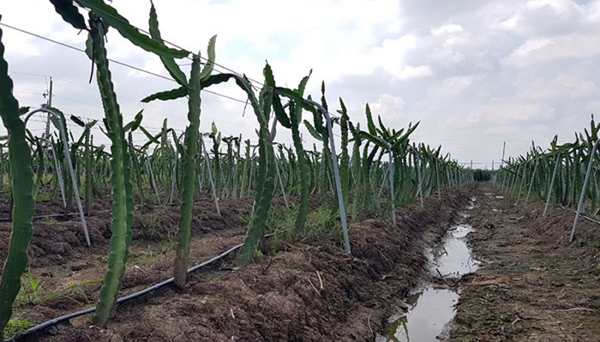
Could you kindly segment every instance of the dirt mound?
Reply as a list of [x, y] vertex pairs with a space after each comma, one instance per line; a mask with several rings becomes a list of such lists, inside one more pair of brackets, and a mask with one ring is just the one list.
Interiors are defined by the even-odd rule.
[[[91, 250], [87, 248], [78, 216], [70, 216], [66, 220], [62, 217], [47, 217], [34, 220], [33, 227], [33, 234], [29, 249], [30, 263], [31, 267], [40, 267], [59, 264], [67, 260], [73, 260], [84, 254], [104, 254], [111, 235], [111, 223], [110, 204], [99, 201], [92, 210], [90, 216], [86, 218], [88, 229], [93, 246]], [[192, 227], [194, 233], [198, 234], [241, 227], [248, 216], [251, 208], [251, 201], [247, 199], [239, 200], [229, 200], [221, 202], [221, 217], [216, 212], [213, 202], [208, 198], [195, 203]], [[137, 208], [134, 214], [133, 235], [134, 241], [161, 241], [174, 239], [177, 233], [180, 214], [180, 208], [176, 206], [147, 206], [142, 208]], [[11, 229], [10, 222], [1, 222], [0, 227], [0, 261], [4, 260], [7, 252]], [[36, 207], [36, 216], [49, 214], [56, 205], [40, 203]]]
[[[242, 226], [249, 215], [253, 201], [246, 199], [233, 201], [221, 201], [220, 206], [221, 216], [218, 214], [212, 201], [208, 200], [196, 203], [192, 220], [192, 229], [194, 233], [206, 233], [210, 231], [218, 231]], [[136, 215], [133, 226], [133, 234], [134, 239], [149, 241], [159, 241], [173, 236], [177, 234], [180, 217], [180, 208], [171, 206], [169, 207], [152, 207], [144, 208], [139, 215]]]
[[394, 306], [417, 282], [426, 264], [423, 247], [440, 239], [448, 226], [458, 215], [457, 209], [465, 205], [469, 197], [463, 192], [446, 195], [442, 201], [427, 199], [424, 210], [415, 205], [399, 209], [397, 227], [381, 220], [370, 220], [352, 225], [350, 232], [353, 252], [352, 258], [342, 252], [337, 239], [331, 238], [284, 245], [278, 254], [262, 256], [255, 264], [232, 272], [228, 264], [219, 271], [194, 276], [190, 285], [184, 292], [167, 289], [158, 294], [118, 308], [116, 316], [108, 329], [90, 328], [87, 320], [73, 322], [73, 326], [61, 326], [50, 335], [39, 337], [45, 341], [116, 341], [120, 340], [185, 341], [340, 341], [371, 340], [383, 327], [384, 320], [395, 310]]

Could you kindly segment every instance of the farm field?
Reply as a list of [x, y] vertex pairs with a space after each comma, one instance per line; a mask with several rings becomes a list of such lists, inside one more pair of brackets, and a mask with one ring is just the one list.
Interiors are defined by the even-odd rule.
[[[80, 340], [109, 341], [114, 338], [166, 341], [175, 340], [203, 340], [228, 341], [232, 338], [242, 340], [287, 340], [362, 339], [372, 335], [371, 330], [384, 331], [383, 323], [423, 274], [427, 261], [424, 255], [424, 246], [433, 245], [441, 239], [447, 226], [457, 218], [458, 210], [468, 202], [470, 192], [465, 190], [443, 195], [442, 200], [432, 199], [426, 201], [428, 210], [414, 205], [399, 210], [397, 227], [393, 230], [385, 220], [373, 218], [359, 222], [352, 226], [353, 258], [347, 257], [331, 238], [310, 239], [300, 243], [288, 243], [266, 252], [255, 264], [238, 270], [228, 257], [210, 270], [195, 272], [191, 277], [189, 287], [183, 291], [167, 288], [119, 307], [109, 329], [89, 328], [89, 317], [71, 320], [71, 326], [60, 325], [39, 336], [40, 340], [57, 341], [76, 341]], [[242, 238], [233, 231], [208, 232], [191, 240], [194, 249], [202, 250], [209, 255], [194, 255], [193, 260], [202, 261], [240, 242]], [[123, 294], [133, 290], [134, 286], [149, 285], [158, 281], [152, 276], [161, 274], [161, 266], [166, 268], [157, 257], [139, 269], [135, 266], [125, 276], [123, 282]], [[67, 305], [50, 301], [23, 308], [17, 315], [38, 321], [70, 312], [83, 307], [85, 303]], [[73, 278], [88, 278], [90, 269], [74, 272]], [[92, 287], [87, 294], [90, 303], [94, 302], [97, 292]], [[131, 264], [137, 265], [133, 251]]]
[[[597, 263], [598, 247], [591, 243], [568, 244], [568, 230], [574, 213], [557, 207], [548, 217], [541, 217], [544, 202], [536, 201], [518, 207], [494, 187], [486, 183], [443, 194], [442, 199], [430, 198], [425, 201], [427, 210], [412, 205], [399, 210], [397, 227], [384, 220], [371, 217], [352, 225], [351, 236], [355, 246], [354, 259], [346, 258], [334, 241], [317, 239], [287, 244], [268, 251], [253, 265], [242, 270], [235, 267], [230, 257], [207, 269], [193, 274], [189, 288], [183, 291], [172, 288], [164, 289], [118, 307], [114, 322], [107, 330], [89, 326], [89, 317], [72, 319], [69, 325], [57, 325], [35, 336], [42, 341], [111, 341], [118, 337], [127, 340], [147, 339], [159, 341], [196, 340], [228, 341], [233, 337], [239, 340], [369, 340], [389, 330], [389, 318], [393, 317], [424, 281], [433, 281], [437, 288], [451, 288], [460, 291], [455, 317], [444, 329], [448, 341], [470, 341], [480, 339], [495, 341], [566, 340], [594, 341], [598, 335], [598, 295], [596, 286], [600, 273]], [[82, 246], [69, 246], [72, 255], [54, 260], [50, 251], [33, 258], [29, 276], [41, 281], [41, 289], [15, 308], [16, 317], [36, 323], [87, 307], [97, 299], [105, 264], [102, 260], [107, 248], [106, 244], [90, 251]], [[193, 263], [201, 262], [243, 241], [243, 226], [239, 219], [249, 212], [250, 203], [238, 200], [224, 202], [222, 208], [223, 217], [213, 216], [202, 217], [194, 226], [204, 228], [195, 232], [191, 243]], [[164, 230], [151, 237], [135, 236], [131, 249], [131, 267], [124, 276], [122, 294], [127, 294], [158, 282], [170, 275], [170, 249], [163, 243], [174, 225], [161, 221]], [[463, 217], [475, 229], [466, 236], [479, 267], [475, 272], [464, 274], [461, 278], [429, 276], [426, 250], [440, 245], [449, 228]], [[598, 240], [596, 223], [585, 220], [580, 227], [582, 241]], [[32, 246], [45, 246], [57, 243], [50, 236], [33, 237]], [[73, 234], [78, 235], [77, 223], [54, 221], [53, 228], [74, 226]], [[98, 226], [108, 230], [108, 223], [99, 218]], [[407, 330], [422, 328], [407, 321]], [[208, 200], [197, 204], [201, 208], [212, 204]], [[148, 214], [158, 210], [148, 208]]]
[[[317, 53], [317, 47], [301, 58], [287, 44], [308, 47], [296, 31], [262, 33], [254, 46], [234, 35], [247, 18], [225, 16], [231, 1], [189, 6], [189, 12], [174, 17], [175, 4], [150, 1], [142, 13], [138, 4], [104, 0], [43, 0], [52, 37], [5, 22], [0, 12], [0, 341], [374, 341], [374, 342], [600, 341], [600, 124], [593, 115], [571, 117], [574, 110], [560, 103], [558, 93], [573, 100], [574, 108], [586, 112], [599, 103], [585, 101], [597, 86], [561, 74], [555, 83], [536, 79], [532, 87], [520, 71], [551, 63], [543, 58], [570, 59], [557, 48], [566, 36], [573, 47], [582, 41], [568, 35], [556, 39], [538, 39], [537, 30], [566, 31], [565, 25], [551, 29], [523, 23], [529, 10], [544, 18], [556, 13], [570, 12], [570, 19], [584, 17], [578, 30], [594, 31], [590, 23], [600, 22], [600, 2], [574, 3], [530, 0], [514, 10], [498, 3], [472, 11], [472, 3], [458, 11], [444, 7], [406, 22], [374, 23], [420, 7], [405, 0], [400, 4], [375, 0], [367, 8], [354, 3], [343, 11], [358, 13], [361, 21], [333, 19], [338, 30], [351, 30], [357, 46], [336, 46], [341, 40], [324, 36], [321, 17], [310, 17], [293, 29], [347, 52], [332, 62]], [[435, 48], [452, 49], [474, 43], [471, 29], [437, 17], [446, 12], [463, 19], [461, 12], [477, 17], [468, 22], [504, 18], [501, 22], [485, 23], [489, 39], [503, 52], [485, 53], [463, 60], [462, 53], [446, 53]], [[200, 8], [233, 24], [223, 30], [221, 21], [197, 21], [225, 32], [218, 36], [202, 36], [187, 27], [182, 39], [193, 36], [204, 43], [189, 50], [164, 38]], [[41, 50], [57, 48], [74, 54], [44, 59], [68, 64], [68, 72], [55, 76], [14, 69], [24, 61], [39, 61]], [[220, 63], [242, 49], [249, 59], [232, 59], [248, 68], [252, 59], [259, 78]], [[42, 78], [46, 87], [41, 105], [27, 95], [33, 87], [23, 77]], [[281, 67], [310, 60], [320, 69], [305, 68], [300, 74]], [[479, 156], [485, 150], [491, 161], [460, 160], [469, 152]], [[443, 25], [408, 29], [435, 16]], [[268, 18], [269, 25], [290, 25], [284, 16]], [[582, 72], [591, 62], [575, 65], [568, 72]], [[529, 35], [537, 38], [518, 45], [514, 41]], [[263, 58], [273, 48], [276, 63]], [[356, 67], [355, 71], [345, 74], [340, 66]], [[302, 8], [284, 10], [300, 17]], [[472, 75], [462, 75], [462, 69], [476, 68]], [[30, 38], [42, 45], [28, 46]], [[537, 53], [533, 62], [523, 59]]]
[[483, 187], [479, 189], [478, 204], [472, 213], [471, 224], [476, 228], [469, 238], [476, 258], [482, 263], [478, 271], [461, 279], [461, 296], [457, 306], [457, 313], [450, 333], [453, 341], [600, 341], [600, 294], [597, 287], [600, 274], [598, 241], [600, 232], [597, 223], [584, 220], [579, 227], [580, 239], [574, 245], [568, 242], [569, 229], [573, 220], [573, 211], [557, 208], [543, 218], [544, 205], [539, 201], [515, 206], [514, 199], [503, 198], [502, 193], [491, 187]]

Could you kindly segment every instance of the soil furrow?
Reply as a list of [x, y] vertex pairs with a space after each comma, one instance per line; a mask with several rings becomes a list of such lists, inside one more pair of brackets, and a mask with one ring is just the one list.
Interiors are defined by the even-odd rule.
[[600, 341], [600, 226], [585, 220], [580, 221], [577, 240], [573, 243], [567, 243], [574, 214], [568, 210], [555, 209], [546, 217], [542, 217], [543, 203], [538, 202], [514, 204], [515, 200], [505, 199], [494, 188], [484, 187], [478, 196], [478, 206], [473, 212], [472, 223], [475, 229], [470, 238], [475, 255], [483, 263], [477, 272], [462, 279], [460, 300], [457, 306], [457, 314], [451, 333], [451, 341]]
[[239, 269], [229, 262], [216, 271], [195, 274], [185, 292], [169, 288], [147, 297], [119, 307], [113, 320], [106, 329], [90, 326], [89, 317], [74, 320], [70, 326], [60, 326], [39, 337], [43, 341], [285, 341], [372, 341], [378, 331], [382, 331], [386, 318], [397, 309], [399, 303], [419, 281], [426, 266], [425, 247], [437, 243], [469, 199], [469, 191], [456, 191], [443, 196], [441, 201], [430, 197], [425, 204], [425, 209], [412, 205], [398, 210], [398, 226], [392, 226], [388, 221], [373, 219], [353, 224], [351, 228], [353, 257], [345, 255], [336, 236], [294, 243], [279, 244], [276, 250], [267, 248], [255, 264]]

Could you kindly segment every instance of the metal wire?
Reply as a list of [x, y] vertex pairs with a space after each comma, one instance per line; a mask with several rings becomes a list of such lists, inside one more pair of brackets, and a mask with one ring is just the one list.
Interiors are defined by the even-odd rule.
[[[62, 42], [53, 39], [45, 36], [4, 23], [0, 23], [0, 25], [13, 30], [38, 38], [82, 53], [86, 53], [84, 49]], [[175, 80], [167, 76], [156, 73], [115, 59], [109, 58], [108, 60], [113, 63], [133, 70], [153, 76], [170, 81], [175, 82]], [[230, 100], [241, 103], [246, 103], [246, 101], [227, 95], [209, 90], [202, 90], [205, 92], [217, 96], [229, 99]]]

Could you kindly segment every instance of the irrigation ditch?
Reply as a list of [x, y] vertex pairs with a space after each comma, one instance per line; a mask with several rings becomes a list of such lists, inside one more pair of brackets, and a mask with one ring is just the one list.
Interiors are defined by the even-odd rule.
[[396, 227], [389, 220], [373, 218], [350, 225], [354, 256], [348, 257], [335, 237], [268, 246], [255, 264], [238, 269], [233, 262], [239, 243], [224, 247], [213, 256], [206, 256], [193, 270], [189, 287], [182, 291], [172, 285], [172, 278], [121, 297], [112, 323], [106, 328], [94, 326], [89, 319], [93, 309], [68, 311], [58, 317], [49, 317], [14, 341], [105, 341], [128, 340], [181, 341], [331, 340], [352, 341], [429, 341], [433, 340], [468, 341], [483, 339], [490, 341], [566, 341], [598, 341], [600, 298], [597, 291], [597, 282], [600, 278], [597, 223], [587, 220], [580, 222], [578, 244], [569, 243], [568, 235], [574, 212], [557, 207], [543, 216], [544, 203], [536, 201], [515, 205], [514, 200], [493, 187], [484, 185], [477, 188], [457, 190], [425, 199], [423, 209], [419, 203], [398, 209]]
[[[498, 171], [468, 169], [440, 147], [415, 142], [411, 137], [421, 122], [411, 122], [404, 127], [390, 127], [365, 103], [366, 127], [362, 128], [341, 97], [335, 110], [327, 98], [325, 82], [320, 80], [320, 94], [305, 94], [312, 70], [292, 88], [278, 86], [271, 64], [264, 64], [262, 83], [216, 63], [216, 35], [208, 40], [205, 57], [163, 40], [155, 5], [151, 1], [147, 30], [137, 27], [104, 0], [50, 1], [71, 32], [87, 34], [86, 50], [39, 35], [32, 35], [82, 53], [91, 61], [105, 115], [98, 119], [66, 114], [52, 105], [51, 79], [47, 103], [36, 109], [18, 104], [3, 45], [0, 41], [0, 117], [9, 134], [0, 141], [0, 259], [4, 262], [0, 279], [0, 340], [26, 331], [34, 323], [42, 327], [18, 338], [48, 341], [194, 340], [221, 341], [289, 340], [293, 341], [368, 340], [388, 330], [380, 339], [428, 339], [447, 336], [452, 340], [574, 340], [593, 341], [598, 334], [599, 229], [590, 229], [600, 214], [600, 169], [596, 166], [600, 128], [592, 116], [589, 128], [575, 135], [575, 142], [559, 144], [556, 136], [546, 149], [534, 144], [524, 156], [503, 158]], [[140, 100], [141, 111], [123, 118], [111, 69], [114, 64], [145, 70], [109, 58], [106, 35], [109, 30], [160, 60], [176, 88], [156, 91]], [[202, 94], [215, 93], [207, 88], [230, 82], [244, 98], [226, 97], [251, 110], [257, 135], [223, 135], [214, 123], [209, 132], [200, 132]], [[161, 128], [146, 126], [144, 103], [187, 99], [185, 130], [169, 126], [165, 118]], [[419, 315], [432, 315], [427, 303], [444, 304], [434, 327], [418, 323]], [[43, 134], [34, 134], [30, 129], [34, 114], [47, 126]], [[474, 194], [480, 202], [467, 217], [460, 214]], [[469, 184], [491, 180], [496, 187], [482, 192]], [[291, 135], [292, 144], [276, 134], [278, 126]], [[32, 33], [0, 22], [0, 40], [5, 28]], [[306, 132], [315, 140], [311, 147], [302, 140]], [[94, 143], [93, 131], [109, 138]], [[193, 263], [207, 272], [187, 272]], [[470, 246], [480, 264], [470, 261]], [[454, 324], [445, 324], [453, 314], [457, 307]], [[276, 210], [281, 195], [284, 211]], [[536, 200], [545, 199], [543, 211]]]
[[600, 293], [597, 288], [600, 278], [600, 226], [595, 222], [583, 219], [578, 226], [578, 238], [574, 243], [568, 240], [575, 214], [572, 210], [555, 207], [545, 212], [545, 204], [539, 200], [515, 203], [515, 198], [498, 188], [483, 186], [480, 192], [478, 205], [472, 212], [471, 223], [476, 229], [468, 236], [474, 255], [482, 263], [477, 271], [462, 277], [459, 286], [461, 294], [456, 307], [456, 317], [450, 328], [450, 341], [600, 341]]
[[468, 204], [472, 190], [462, 189], [425, 199], [424, 208], [417, 204], [398, 209], [396, 227], [389, 220], [371, 219], [353, 224], [350, 231], [353, 243], [353, 257], [346, 256], [334, 237], [294, 243], [286, 243], [270, 251], [266, 249], [257, 263], [238, 269], [231, 261], [240, 247], [239, 243], [193, 268], [202, 271], [192, 274], [190, 286], [183, 291], [176, 289], [170, 279], [119, 299], [114, 321], [105, 329], [90, 325], [89, 316], [93, 309], [69, 313], [40, 324], [15, 340], [68, 341], [110, 341], [115, 338], [127, 340], [153, 339], [159, 341], [183, 340], [240, 341], [263, 340], [299, 340], [314, 341], [326, 339], [352, 340], [374, 338], [374, 331], [382, 331], [388, 318], [402, 301], [426, 276], [429, 265], [428, 250], [444, 241], [448, 227], [465, 219], [459, 212]]
[[[52, 82], [50, 78], [47, 103], [35, 108], [20, 105], [13, 91], [14, 85], [5, 56], [5, 45], [0, 41], [0, 117], [10, 136], [0, 142], [0, 191], [4, 205], [0, 209], [0, 258], [4, 261], [0, 282], [0, 338], [24, 331], [28, 325], [96, 303], [93, 319], [94, 326], [107, 327], [113, 318], [120, 290], [134, 291], [172, 275], [179, 291], [191, 291], [187, 271], [192, 261], [205, 260], [236, 244], [243, 243], [229, 269], [245, 265], [239, 273], [250, 272], [256, 260], [278, 260], [278, 256], [289, 252], [293, 264], [292, 241], [305, 242], [311, 256], [315, 247], [332, 266], [318, 265], [339, 278], [340, 267], [367, 287], [367, 276], [393, 267], [401, 256], [389, 246], [387, 252], [373, 251], [364, 240], [394, 238], [410, 239], [393, 235], [403, 206], [416, 202], [429, 211], [436, 206], [424, 206], [425, 199], [434, 196], [443, 203], [441, 192], [475, 182], [474, 171], [463, 166], [441, 147], [410, 140], [420, 122], [410, 122], [404, 127], [387, 127], [380, 115], [363, 105], [367, 125], [362, 129], [340, 97], [336, 110], [327, 100], [325, 81], [320, 82], [320, 96], [305, 94], [312, 72], [308, 72], [293, 89], [278, 85], [271, 64], [264, 63], [262, 83], [216, 63], [216, 34], [209, 39], [204, 56], [163, 40], [156, 7], [150, 2], [147, 30], [135, 26], [111, 4], [101, 0], [78, 0], [49, 2], [73, 33], [87, 33], [86, 50], [0, 22], [0, 39], [5, 27], [79, 52], [92, 63], [104, 114], [100, 119], [66, 113], [52, 104]], [[161, 76], [177, 84], [176, 89], [157, 89], [140, 99], [140, 109], [132, 116], [122, 113], [111, 68], [115, 63], [140, 71], [146, 70], [110, 58], [105, 36], [109, 29], [133, 45], [160, 59], [169, 77]], [[233, 85], [244, 97], [222, 96], [244, 105], [240, 110], [242, 117], [249, 109], [258, 134], [224, 136], [214, 122], [208, 132], [200, 132], [202, 94], [219, 94], [208, 89], [227, 83]], [[252, 203], [244, 222], [231, 232], [212, 232], [212, 244], [193, 238], [202, 229], [217, 230], [202, 220], [206, 212], [217, 216], [213, 223], [222, 222], [224, 200]], [[160, 128], [147, 126], [145, 103], [178, 99], [188, 103], [179, 113], [187, 118], [185, 129], [170, 126], [165, 118]], [[337, 280], [335, 303], [324, 301], [344, 314], [351, 311], [343, 305], [361, 301], [364, 294]], [[309, 292], [315, 291], [320, 297], [327, 281], [318, 270], [302, 276]], [[67, 283], [66, 293], [44, 293], [42, 281], [33, 273], [47, 266], [40, 275], [56, 287]], [[235, 336], [249, 332], [269, 335], [261, 328], [241, 327], [223, 334]], [[297, 296], [286, 308], [305, 308], [304, 293], [299, 288]], [[191, 322], [209, 332], [225, 330], [211, 322]], [[270, 229], [289, 237], [263, 244]], [[326, 335], [330, 325], [319, 321], [314, 337]], [[36, 120], [46, 124], [42, 134], [34, 134], [30, 124]], [[275, 199], [281, 195], [286, 211], [276, 214]], [[195, 208], [196, 200], [209, 197], [210, 207]], [[182, 295], [159, 307], [158, 318], [169, 304], [187, 298]], [[407, 260], [420, 255], [421, 249], [408, 244], [414, 255], [406, 255]], [[168, 330], [178, 324], [165, 325], [164, 316], [154, 324]], [[364, 220], [374, 218], [384, 233], [379, 232]], [[418, 270], [423, 265], [416, 259], [404, 266]], [[313, 327], [315, 322], [293, 316], [295, 321]], [[314, 265], [312, 260], [295, 272], [301, 274]], [[277, 134], [278, 128], [291, 134], [292, 141]], [[311, 147], [302, 137], [306, 132], [315, 140]], [[227, 278], [226, 268], [209, 274]], [[72, 340], [95, 339], [83, 332]], [[178, 317], [190, 309], [179, 308], [170, 317]], [[250, 317], [242, 322], [263, 322], [263, 317]], [[316, 208], [310, 205], [314, 194], [320, 199]], [[290, 336], [303, 336], [298, 325]], [[45, 203], [54, 206], [45, 212], [39, 211]], [[69, 270], [57, 268], [59, 263], [69, 263]], [[355, 225], [353, 240], [349, 231], [350, 221]], [[324, 313], [323, 320], [334, 321], [334, 317]], [[232, 307], [226, 314], [239, 318]], [[419, 242], [419, 231], [409, 238]], [[372, 237], [359, 236], [363, 229]], [[139, 322], [139, 311], [131, 321]], [[250, 306], [241, 312], [257, 311]], [[248, 298], [262, 298], [256, 292]], [[180, 326], [173, 334], [187, 330]], [[281, 286], [275, 281], [268, 288]], [[277, 319], [270, 311], [264, 315]], [[82, 263], [71, 263], [81, 257]], [[195, 280], [194, 285], [207, 283]]]
[[379, 332], [376, 341], [524, 341], [600, 341], [600, 293], [597, 288], [600, 277], [600, 231], [597, 220], [581, 215], [586, 219], [578, 224], [578, 240], [571, 242], [569, 238], [575, 212], [571, 209], [558, 206], [548, 210], [544, 202], [536, 200], [515, 203], [515, 197], [490, 184], [478, 186], [476, 205], [469, 206], [451, 227], [438, 245], [428, 251], [430, 266], [426, 271], [427, 275], [386, 321], [386, 328]]
[[476, 197], [472, 197], [469, 204], [460, 212], [457, 220], [451, 224], [445, 235], [439, 243], [427, 249], [426, 253], [429, 263], [426, 270], [427, 274], [421, 283], [413, 289], [400, 308], [398, 312], [388, 318], [385, 331], [376, 335], [375, 342], [421, 342], [441, 340], [448, 340], [450, 327], [456, 313], [455, 307], [460, 296], [459, 284], [462, 277], [476, 271], [480, 263], [473, 257], [472, 252], [467, 240], [467, 236], [474, 231], [473, 227], [467, 222], [470, 218], [470, 211], [475, 208]]

